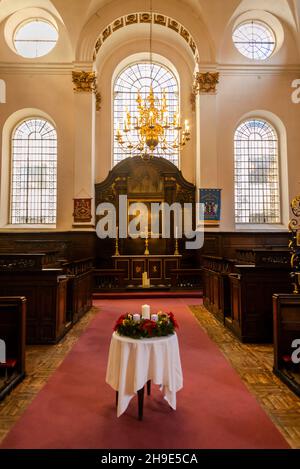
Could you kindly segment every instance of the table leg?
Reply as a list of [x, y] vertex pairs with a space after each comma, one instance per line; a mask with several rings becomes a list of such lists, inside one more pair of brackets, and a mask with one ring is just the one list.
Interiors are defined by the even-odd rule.
[[142, 420], [143, 418], [143, 413], [144, 395], [144, 386], [142, 389], [138, 390], [138, 412], [139, 420]]
[[151, 392], [151, 380], [148, 380], [147, 383], [147, 395], [150, 396]]

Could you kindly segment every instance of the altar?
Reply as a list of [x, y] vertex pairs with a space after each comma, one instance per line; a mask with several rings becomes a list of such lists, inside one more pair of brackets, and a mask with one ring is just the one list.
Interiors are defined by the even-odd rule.
[[114, 268], [117, 270], [121, 270], [125, 271], [125, 281], [127, 285], [138, 286], [142, 285], [142, 276], [144, 272], [147, 272], [147, 276], [150, 280], [150, 284], [158, 286], [159, 285], [170, 286], [171, 282], [171, 270], [180, 268], [181, 255], [117, 255], [112, 256], [114, 264]]

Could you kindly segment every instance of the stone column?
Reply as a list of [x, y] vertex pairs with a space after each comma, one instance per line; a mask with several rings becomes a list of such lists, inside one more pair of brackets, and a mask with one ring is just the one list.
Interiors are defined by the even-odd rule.
[[194, 80], [193, 91], [195, 101], [196, 121], [196, 173], [197, 201], [199, 201], [199, 188], [218, 188], [219, 183], [218, 178], [217, 141], [217, 104], [216, 87], [219, 81], [219, 73], [213, 73], [209, 72], [205, 73], [196, 72]]
[[95, 164], [94, 159], [95, 151], [94, 147], [95, 137], [95, 119], [96, 105], [99, 100], [99, 94], [97, 90], [97, 85], [95, 72], [91, 71], [73, 71], [73, 79], [75, 98], [75, 144], [74, 167], [74, 199], [73, 228], [87, 228], [94, 227], [94, 216], [95, 212], [94, 201]]

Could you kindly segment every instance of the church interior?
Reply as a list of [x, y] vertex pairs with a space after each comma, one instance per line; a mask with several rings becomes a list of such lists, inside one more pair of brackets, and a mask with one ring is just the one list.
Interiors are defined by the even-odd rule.
[[0, 2], [0, 449], [167, 449], [186, 448], [209, 449], [300, 449], [300, 131], [300, 0], [4, 0]]

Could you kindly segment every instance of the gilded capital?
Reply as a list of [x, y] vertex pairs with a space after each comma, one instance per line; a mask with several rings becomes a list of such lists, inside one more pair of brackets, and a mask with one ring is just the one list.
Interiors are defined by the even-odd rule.
[[84, 71], [73, 71], [72, 74], [72, 79], [74, 86], [74, 91], [79, 92], [94, 92], [96, 88], [96, 76], [95, 72], [89, 71], [90, 72]]
[[201, 93], [216, 93], [217, 89], [217, 85], [219, 82], [219, 72], [209, 72], [203, 73], [197, 72], [195, 75], [193, 86], [193, 92], [195, 95]]

